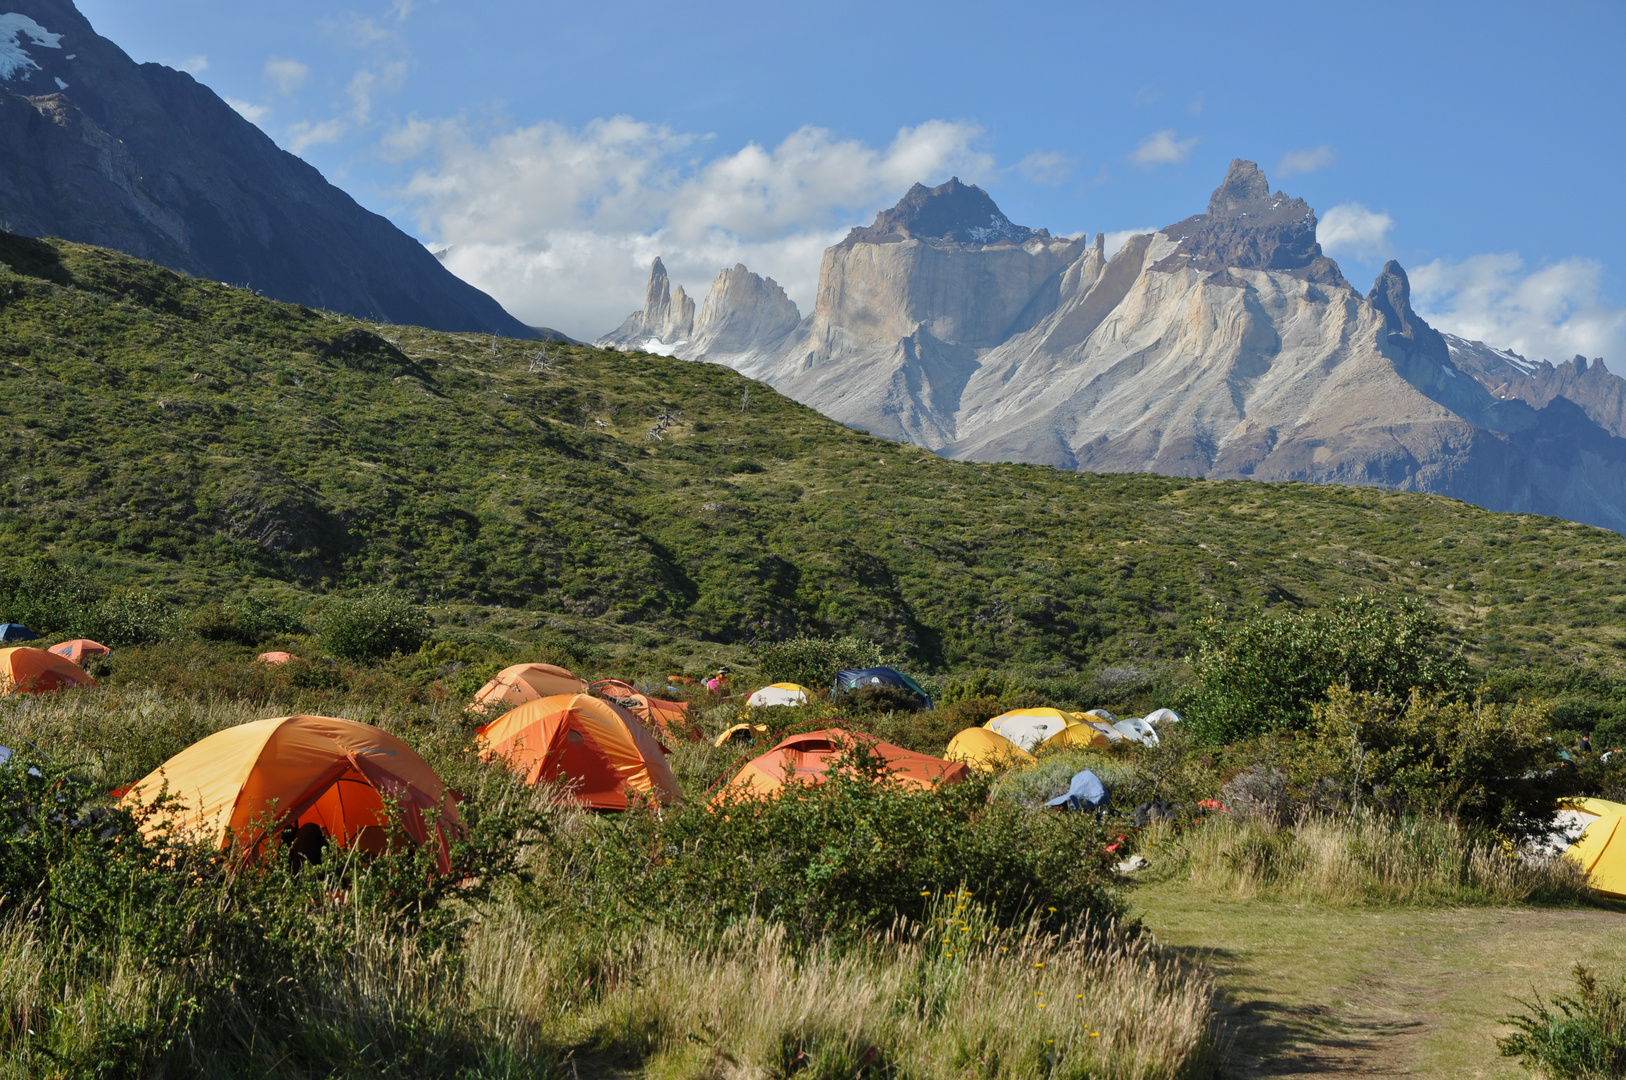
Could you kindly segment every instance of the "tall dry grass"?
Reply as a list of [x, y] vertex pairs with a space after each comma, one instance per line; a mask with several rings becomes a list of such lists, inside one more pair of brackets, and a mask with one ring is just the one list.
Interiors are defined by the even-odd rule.
[[[1071, 934], [993, 934], [962, 910], [932, 927], [900, 926], [881, 939], [839, 950], [824, 944], [798, 954], [778, 927], [763, 925], [699, 943], [655, 928], [633, 935], [611, 953], [594, 946], [592, 933], [559, 927], [540, 935], [512, 908], [475, 935], [468, 954], [472, 991], [490, 1014], [508, 1017], [512, 1033], [544, 1033], [579, 1056], [635, 1063], [650, 1077], [845, 1077], [906, 1075], [923, 1079], [975, 1076], [997, 1080], [1036, 1077], [1142, 1080], [1199, 1076], [1214, 1065], [1212, 985], [1207, 975], [1160, 954], [1148, 940], [1108, 926]], [[578, 949], [558, 948], [574, 935]]]
[[1584, 872], [1569, 860], [1528, 856], [1500, 843], [1474, 835], [1455, 822], [1437, 817], [1403, 819], [1365, 815], [1305, 818], [1284, 826], [1250, 816], [1216, 816], [1189, 827], [1153, 826], [1145, 841], [1161, 876], [1174, 876], [1215, 894], [1341, 904], [1358, 903], [1439, 904], [1584, 903], [1590, 895]]

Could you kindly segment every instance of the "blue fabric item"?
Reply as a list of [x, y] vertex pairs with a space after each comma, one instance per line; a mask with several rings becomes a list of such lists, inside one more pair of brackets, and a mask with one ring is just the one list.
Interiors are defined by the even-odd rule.
[[1071, 810], [1096, 810], [1106, 808], [1110, 803], [1110, 794], [1099, 777], [1091, 771], [1086, 770], [1074, 775], [1067, 793], [1054, 799], [1047, 801], [1046, 805]]
[[845, 692], [872, 685], [889, 685], [908, 690], [922, 699], [927, 709], [933, 708], [932, 700], [925, 690], [907, 675], [889, 667], [877, 667], [866, 669], [840, 671], [837, 675], [835, 689], [839, 692]]
[[39, 635], [23, 624], [13, 623], [0, 624], [0, 643], [7, 643], [21, 641], [37, 640]]

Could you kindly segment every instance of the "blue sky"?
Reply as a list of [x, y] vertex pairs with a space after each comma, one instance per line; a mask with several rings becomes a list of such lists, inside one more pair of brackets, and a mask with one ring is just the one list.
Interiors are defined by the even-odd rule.
[[823, 247], [895, 200], [914, 179], [938, 183], [952, 173], [985, 186], [1014, 221], [1063, 233], [1157, 228], [1201, 210], [1232, 157], [1257, 159], [1276, 186], [1307, 199], [1323, 216], [1323, 240], [1355, 285], [1366, 287], [1386, 256], [1412, 270], [1422, 308], [1444, 327], [1540, 356], [1619, 355], [1626, 297], [1626, 134], [1626, 5], [1613, 2], [1311, 5], [964, 3], [536, 3], [513, 0], [233, 0], [79, 0], [91, 22], [135, 57], [186, 68], [362, 202], [436, 247], [452, 247], [447, 263], [527, 320], [586, 337], [607, 332], [640, 301], [649, 258], [662, 253], [675, 278], [701, 296], [715, 271], [737, 260], [779, 279], [807, 311]]

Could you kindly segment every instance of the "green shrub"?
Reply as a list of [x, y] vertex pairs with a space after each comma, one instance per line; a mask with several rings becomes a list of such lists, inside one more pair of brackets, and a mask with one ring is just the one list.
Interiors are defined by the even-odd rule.
[[877, 642], [856, 637], [823, 638], [800, 636], [787, 641], [763, 645], [757, 650], [756, 659], [762, 681], [766, 683], [793, 682], [812, 688], [826, 688], [832, 685], [838, 672], [886, 665], [895, 662]]
[[169, 635], [176, 621], [173, 609], [146, 590], [131, 588], [106, 589], [101, 582], [84, 573], [63, 568], [47, 557], [22, 560], [0, 571], [0, 619], [23, 623], [47, 637], [87, 637], [113, 647], [150, 643]]
[[1195, 665], [1198, 683], [1187, 706], [1187, 719], [1198, 736], [1208, 742], [1227, 742], [1272, 730], [1302, 729], [1310, 723], [1312, 706], [1334, 684], [1358, 691], [1406, 693], [1415, 688], [1431, 693], [1462, 693], [1470, 683], [1470, 670], [1460, 651], [1446, 642], [1444, 624], [1419, 606], [1408, 604], [1396, 612], [1368, 596], [1342, 600], [1330, 610], [1276, 615], [1254, 609], [1239, 625], [1211, 618], [1201, 630]]
[[1313, 741], [1300, 740], [1299, 769], [1318, 781], [1330, 781], [1329, 794], [1354, 806], [1377, 805], [1390, 812], [1439, 814], [1497, 830], [1504, 836], [1526, 837], [1548, 831], [1555, 798], [1574, 793], [1575, 770], [1561, 767], [1550, 726], [1550, 706], [1469, 702], [1414, 691], [1406, 698], [1334, 687], [1314, 709]]
[[791, 784], [773, 798], [736, 798], [716, 807], [698, 803], [620, 815], [562, 845], [553, 856], [572, 869], [561, 903], [584, 906], [598, 917], [613, 909], [639, 919], [654, 915], [685, 924], [720, 928], [762, 919], [781, 923], [801, 939], [887, 929], [899, 917], [922, 919], [932, 899], [965, 886], [1000, 926], [1015, 926], [1034, 914], [1051, 923], [1077, 923], [1089, 915], [1116, 916], [1123, 908], [1113, 892], [1103, 829], [1093, 815], [1040, 812], [988, 799], [988, 784], [979, 777], [929, 793], [876, 777], [874, 764], [856, 752], [821, 785]]
[[1626, 985], [1619, 980], [1600, 982], [1595, 975], [1580, 964], [1572, 970], [1578, 992], [1574, 997], [1559, 997], [1550, 1005], [1538, 998], [1524, 1003], [1528, 1011], [1505, 1020], [1519, 1030], [1497, 1042], [1503, 1056], [1519, 1058], [1526, 1067], [1554, 1080], [1610, 1080], [1626, 1075]]
[[335, 656], [356, 661], [374, 661], [417, 650], [428, 639], [432, 626], [428, 613], [405, 596], [392, 590], [379, 589], [354, 598], [342, 598], [331, 601], [321, 615], [318, 637], [324, 648]]

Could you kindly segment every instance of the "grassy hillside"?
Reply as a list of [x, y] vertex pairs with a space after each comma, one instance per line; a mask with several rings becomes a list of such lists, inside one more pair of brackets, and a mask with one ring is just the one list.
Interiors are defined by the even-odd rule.
[[1019, 666], [1052, 673], [1165, 663], [1183, 656], [1212, 605], [1317, 605], [1359, 591], [1435, 604], [1480, 655], [1547, 666], [1589, 659], [1612, 671], [1622, 666], [1625, 541], [1616, 534], [1555, 519], [1493, 514], [1445, 499], [1375, 490], [1067, 473], [1034, 466], [960, 464], [848, 430], [724, 368], [654, 357], [373, 326], [184, 277], [101, 249], [0, 236], [0, 536], [6, 557], [47, 553], [102, 580], [147, 585], [183, 604], [268, 588], [292, 600], [389, 580], [427, 597], [443, 624], [473, 624], [520, 641], [551, 634], [654, 650], [685, 641], [731, 648], [803, 632], [868, 634], [905, 653], [922, 671]]

